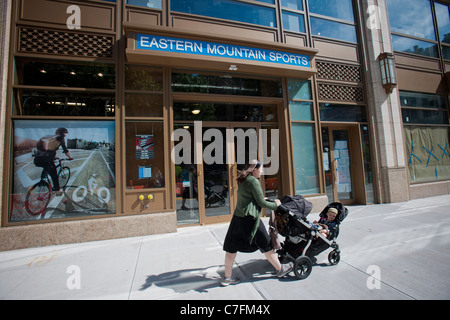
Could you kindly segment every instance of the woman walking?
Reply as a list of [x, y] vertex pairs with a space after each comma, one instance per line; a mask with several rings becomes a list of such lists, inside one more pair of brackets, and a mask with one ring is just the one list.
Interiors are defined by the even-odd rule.
[[221, 282], [221, 286], [226, 286], [239, 283], [240, 279], [232, 277], [232, 269], [237, 252], [253, 252], [259, 249], [273, 266], [276, 270], [279, 278], [283, 277], [292, 270], [292, 264], [281, 265], [276, 254], [273, 249], [270, 238], [263, 223], [260, 223], [260, 214], [261, 208], [266, 208], [270, 210], [275, 210], [282, 203], [277, 199], [273, 202], [266, 201], [258, 179], [264, 170], [260, 161], [252, 160], [243, 171], [239, 171], [237, 180], [239, 184], [237, 194], [237, 205], [226, 236], [223, 247], [225, 253], [225, 275]]

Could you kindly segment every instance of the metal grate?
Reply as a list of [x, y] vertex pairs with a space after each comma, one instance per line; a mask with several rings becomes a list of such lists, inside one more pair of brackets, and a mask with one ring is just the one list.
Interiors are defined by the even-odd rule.
[[339, 85], [319, 83], [318, 86], [319, 96], [319, 100], [332, 101], [358, 102], [364, 102], [364, 94], [362, 86], [353, 86]]
[[73, 33], [65, 31], [58, 31], [30, 28], [20, 28], [19, 41], [19, 52], [62, 55], [111, 58], [113, 55], [113, 48], [114, 36], [77, 33]]
[[318, 79], [333, 80], [353, 82], [361, 83], [361, 76], [360, 67], [352, 65], [338, 64], [325, 62], [321, 62], [317, 61], [317, 67], [318, 71], [317, 76]]

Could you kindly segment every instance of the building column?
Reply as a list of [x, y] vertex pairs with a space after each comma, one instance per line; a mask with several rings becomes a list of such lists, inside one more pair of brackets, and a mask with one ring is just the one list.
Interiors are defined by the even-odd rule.
[[379, 203], [401, 202], [409, 200], [409, 183], [404, 146], [404, 140], [398, 88], [394, 88], [392, 93], [387, 93], [382, 85], [380, 67], [378, 57], [383, 52], [393, 52], [391, 40], [386, 0], [359, 1], [363, 19], [361, 28], [363, 35], [365, 56], [368, 111], [368, 120], [372, 135], [374, 173], [377, 177], [376, 181], [378, 198]]
[[[10, 46], [11, 18], [11, 12], [12, 0], [0, 1], [0, 129], [0, 150], [5, 150], [5, 131], [4, 133], [6, 114], [6, 105], [8, 81], [9, 51]], [[3, 177], [4, 152], [0, 152], [0, 181], [3, 181]], [[0, 191], [0, 209], [2, 206], [3, 192], [8, 192], [7, 188], [2, 188]], [[2, 217], [0, 213], [0, 224]]]

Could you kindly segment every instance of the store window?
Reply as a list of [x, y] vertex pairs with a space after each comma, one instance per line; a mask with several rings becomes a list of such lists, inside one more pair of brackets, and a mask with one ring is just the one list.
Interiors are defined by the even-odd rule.
[[66, 61], [36, 60], [18, 57], [15, 61], [14, 68], [11, 133], [12, 148], [10, 203], [9, 222], [74, 218], [96, 215], [116, 214], [115, 153], [115, 69], [113, 64]]
[[[9, 218], [10, 222], [73, 218], [95, 215], [116, 213], [115, 200], [115, 121], [65, 120], [36, 120], [14, 119], [13, 124], [13, 164], [12, 169], [13, 183], [11, 195], [12, 204]], [[54, 158], [63, 159], [62, 163]], [[61, 133], [63, 127], [67, 133]], [[70, 156], [73, 160], [65, 160]]]
[[387, 3], [392, 40], [394, 50], [409, 53], [432, 57], [439, 57], [438, 50], [430, 0], [387, 0]]
[[351, 0], [308, 0], [311, 25], [311, 33], [312, 35], [336, 39], [351, 42], [357, 42], [356, 32], [354, 18], [353, 8]]
[[404, 91], [400, 91], [400, 99], [402, 110], [405, 139], [410, 183], [423, 182], [450, 179], [449, 125], [446, 103], [444, 96], [438, 95]]
[[132, 5], [150, 8], [157, 9], [162, 9], [162, 0], [127, 0], [126, 3], [130, 5]]
[[126, 179], [127, 189], [136, 189], [163, 188], [165, 185], [165, 153], [163, 121], [127, 121], [125, 129], [126, 145]]
[[319, 105], [320, 117], [321, 121], [330, 121], [353, 122], [367, 122], [366, 111], [365, 106], [350, 105], [344, 104], [320, 103]]
[[442, 51], [443, 59], [450, 60], [450, 19], [449, 6], [439, 3], [435, 3], [435, 10], [438, 28], [439, 37], [441, 42], [441, 47]]
[[[170, 2], [171, 10], [174, 11], [217, 18], [253, 24], [275, 28], [277, 27], [275, 9], [273, 0], [248, 1], [244, 2], [232, 0], [206, 0], [202, 1], [192, 0], [171, 0]], [[265, 3], [271, 4], [273, 5], [265, 5]]]
[[260, 77], [250, 78], [247, 76], [237, 74], [211, 73], [206, 74], [185, 72], [181, 70], [177, 72], [172, 73], [172, 92], [186, 92], [212, 94], [241, 95], [248, 96], [278, 97], [282, 97], [282, 87], [281, 80], [279, 79]]
[[14, 84], [13, 115], [20, 116], [55, 116], [84, 117], [88, 116], [113, 117], [115, 113], [115, 66], [110, 64], [61, 61], [33, 60], [22, 58], [17, 58], [15, 63]]
[[305, 26], [303, 6], [303, 0], [281, 0], [282, 13], [283, 29], [289, 31], [305, 33]]
[[161, 188], [165, 187], [165, 146], [164, 125], [163, 80], [162, 68], [158, 67], [154, 67], [133, 65], [126, 65], [125, 70], [125, 112], [126, 120], [125, 124], [126, 166], [126, 189], [142, 189]]
[[318, 162], [316, 133], [315, 122], [311, 89], [311, 82], [308, 80], [288, 79], [289, 100], [291, 117], [291, 126], [293, 143], [294, 163], [296, 194], [302, 194], [304, 195], [320, 193], [319, 173]]

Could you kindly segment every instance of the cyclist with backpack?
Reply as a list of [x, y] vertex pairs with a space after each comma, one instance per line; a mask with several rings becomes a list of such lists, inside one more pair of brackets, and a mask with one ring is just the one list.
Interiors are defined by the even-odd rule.
[[42, 137], [37, 143], [36, 147], [37, 149], [35, 156], [34, 162], [37, 167], [42, 167], [48, 172], [51, 177], [53, 182], [53, 186], [52, 191], [59, 191], [60, 189], [57, 173], [57, 170], [54, 161], [56, 157], [56, 152], [61, 145], [63, 151], [69, 160], [73, 160], [67, 148], [65, 140], [65, 136], [68, 134], [68, 130], [65, 128], [58, 128], [55, 133], [55, 135], [50, 135]]

